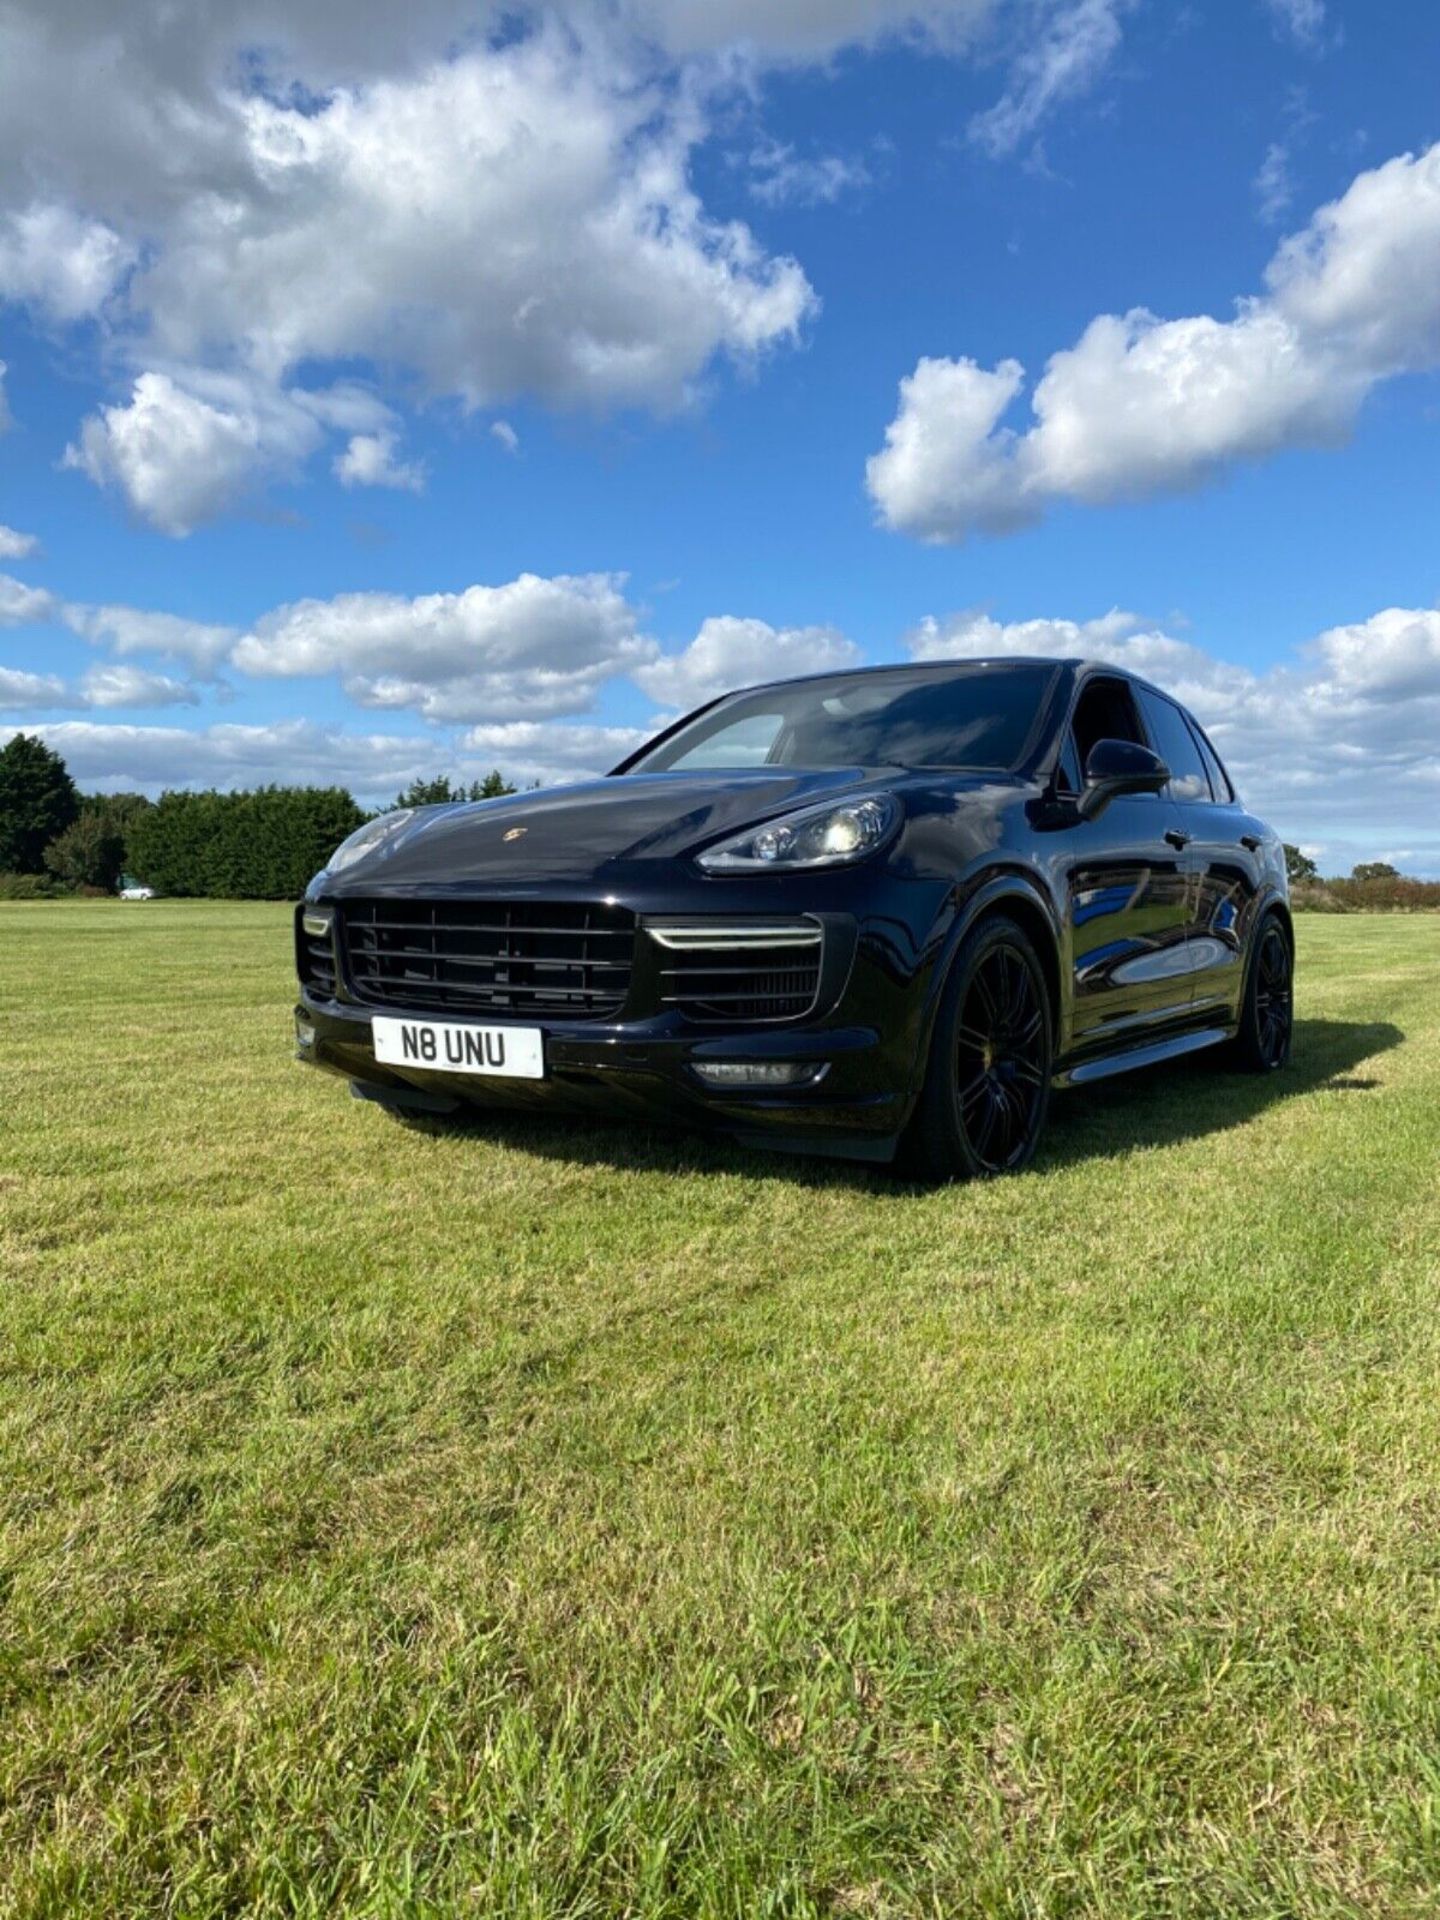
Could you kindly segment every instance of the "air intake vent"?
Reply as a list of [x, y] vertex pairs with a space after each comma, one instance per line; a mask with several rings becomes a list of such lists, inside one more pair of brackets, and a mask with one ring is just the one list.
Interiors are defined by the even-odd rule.
[[516, 1016], [598, 1019], [618, 1014], [629, 993], [635, 934], [634, 915], [620, 909], [564, 903], [395, 900], [347, 903], [341, 910], [348, 981], [357, 999], [377, 1006]]
[[332, 925], [328, 913], [320, 914], [302, 908], [297, 923], [297, 959], [299, 976], [306, 987], [315, 997], [332, 1000], [336, 997], [337, 978]]
[[715, 1024], [764, 1023], [800, 1019], [812, 1011], [819, 993], [824, 935], [818, 923], [802, 920], [792, 922], [650, 923], [646, 930], [662, 949], [662, 1002], [692, 1021]]

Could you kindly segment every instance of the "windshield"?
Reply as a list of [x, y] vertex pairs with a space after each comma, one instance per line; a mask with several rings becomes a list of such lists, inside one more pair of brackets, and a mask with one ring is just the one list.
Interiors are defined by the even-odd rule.
[[784, 767], [824, 770], [890, 767], [1009, 771], [1021, 761], [1055, 671], [1046, 664], [958, 666], [952, 673], [907, 669], [790, 683], [732, 697], [670, 735], [626, 768], [627, 773]]

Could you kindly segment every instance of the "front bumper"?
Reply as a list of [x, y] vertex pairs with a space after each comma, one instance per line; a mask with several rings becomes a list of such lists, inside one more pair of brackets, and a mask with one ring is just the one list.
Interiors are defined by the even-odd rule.
[[[882, 938], [870, 939], [863, 923], [849, 917], [827, 929], [826, 988], [809, 1017], [781, 1023], [705, 1025], [666, 1010], [624, 1014], [609, 1021], [435, 1013], [434, 1008], [357, 1005], [340, 965], [333, 994], [302, 984], [296, 1010], [297, 1056], [307, 1064], [348, 1079], [357, 1093], [403, 1110], [443, 1114], [474, 1108], [660, 1120], [717, 1131], [748, 1144], [883, 1162], [893, 1158], [913, 1101], [920, 1026], [918, 968], [897, 963], [893, 919], [886, 922]], [[381, 1064], [375, 1058], [370, 1021], [378, 1013], [493, 1027], [539, 1028], [544, 1038], [545, 1079], [513, 1080]], [[696, 1069], [707, 1065], [756, 1063], [808, 1063], [818, 1070], [811, 1084], [762, 1089], [706, 1086]]]

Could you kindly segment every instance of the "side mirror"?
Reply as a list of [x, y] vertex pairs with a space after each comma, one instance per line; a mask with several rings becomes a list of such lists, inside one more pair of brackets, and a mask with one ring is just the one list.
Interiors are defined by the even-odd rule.
[[1129, 794], [1157, 794], [1167, 785], [1171, 777], [1169, 769], [1159, 755], [1147, 747], [1132, 742], [1102, 738], [1091, 750], [1085, 766], [1085, 786], [1077, 808], [1082, 818], [1093, 819], [1115, 798]]

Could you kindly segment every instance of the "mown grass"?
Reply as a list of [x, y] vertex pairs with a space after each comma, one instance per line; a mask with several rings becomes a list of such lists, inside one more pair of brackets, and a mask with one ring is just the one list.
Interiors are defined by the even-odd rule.
[[455, 1137], [408, 1133], [290, 1061], [288, 917], [273, 907], [91, 904], [0, 907], [0, 1911], [14, 1915], [1139, 1916], [1435, 1915], [1440, 1898], [1440, 921], [1359, 918], [1302, 924], [1298, 1056], [1283, 1085], [1193, 1067], [1062, 1101], [1038, 1168], [1016, 1182], [937, 1192], [666, 1135], [510, 1122]]

